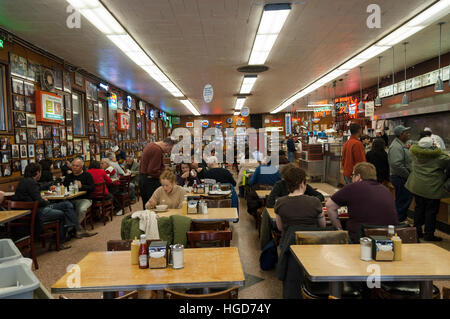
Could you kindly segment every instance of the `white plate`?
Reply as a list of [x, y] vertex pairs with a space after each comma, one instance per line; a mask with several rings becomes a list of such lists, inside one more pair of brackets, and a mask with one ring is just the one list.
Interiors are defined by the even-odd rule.
[[210, 195], [226, 195], [231, 194], [231, 190], [227, 190], [229, 191], [211, 191], [207, 194]]
[[156, 212], [167, 212], [168, 210], [168, 208], [164, 209], [160, 209], [154, 208], [153, 211]]

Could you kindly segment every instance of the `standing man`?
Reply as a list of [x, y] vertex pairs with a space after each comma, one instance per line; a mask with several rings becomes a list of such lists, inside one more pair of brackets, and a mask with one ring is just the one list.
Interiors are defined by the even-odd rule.
[[348, 141], [343, 145], [342, 158], [342, 165], [344, 170], [343, 174], [345, 183], [348, 184], [352, 182], [352, 174], [354, 166], [358, 163], [362, 162], [366, 162], [365, 151], [364, 147], [360, 139], [361, 134], [362, 130], [360, 125], [356, 123], [352, 123], [350, 126], [350, 131], [351, 135]]
[[[92, 204], [91, 193], [95, 190], [95, 186], [93, 178], [89, 173], [83, 171], [84, 163], [81, 158], [75, 158], [72, 163], [72, 173], [65, 176], [63, 185], [68, 188], [71, 183], [77, 184], [79, 191], [86, 191], [86, 194], [78, 197], [71, 201], [76, 210], [80, 224], [81, 224], [85, 217], [88, 209]], [[98, 233], [86, 233], [82, 236], [87, 237], [94, 235]]]
[[139, 186], [143, 204], [143, 209], [146, 210], [145, 205], [151, 197], [156, 189], [161, 185], [159, 179], [160, 175], [165, 169], [163, 157], [164, 153], [170, 153], [175, 143], [170, 137], [166, 137], [164, 140], [147, 144], [142, 153], [140, 164]]
[[292, 137], [293, 136], [289, 136], [287, 141], [288, 159], [290, 163], [293, 163], [295, 160], [295, 155], [296, 149], [294, 141]]
[[406, 142], [410, 139], [410, 128], [400, 125], [394, 128], [394, 133], [396, 137], [389, 147], [388, 153], [388, 157], [390, 173], [390, 180], [395, 189], [395, 203], [399, 222], [403, 222], [407, 217], [407, 213], [413, 197], [409, 190], [404, 187], [411, 171], [411, 160], [409, 151], [406, 146]]
[[431, 128], [426, 127], [426, 128], [423, 130], [431, 133], [431, 139], [432, 139], [434, 144], [441, 149], [444, 150], [446, 149], [445, 143], [441, 137], [437, 135], [433, 134]]

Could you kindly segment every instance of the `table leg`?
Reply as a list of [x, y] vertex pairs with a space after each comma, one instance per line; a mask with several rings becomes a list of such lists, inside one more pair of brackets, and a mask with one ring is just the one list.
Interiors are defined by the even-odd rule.
[[330, 282], [329, 285], [329, 295], [335, 297], [339, 299], [342, 297], [343, 283], [344, 282]]
[[432, 299], [433, 283], [432, 281], [421, 281], [420, 284], [420, 298], [423, 299]]
[[115, 297], [115, 292], [103, 292], [103, 299], [114, 299]]

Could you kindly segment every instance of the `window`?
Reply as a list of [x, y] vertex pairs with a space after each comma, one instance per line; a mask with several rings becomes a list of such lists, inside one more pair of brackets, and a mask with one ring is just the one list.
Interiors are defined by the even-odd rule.
[[82, 95], [77, 93], [73, 93], [72, 96], [73, 119], [74, 135], [78, 135], [80, 136], [84, 135], [84, 117]]
[[7, 130], [7, 126], [6, 119], [7, 119], [6, 112], [6, 87], [5, 74], [5, 70], [4, 66], [0, 65], [0, 131], [5, 131]]
[[108, 135], [108, 125], [106, 111], [106, 103], [103, 101], [99, 100], [98, 104], [99, 106], [99, 118], [100, 132], [100, 136], [103, 137], [107, 137]]

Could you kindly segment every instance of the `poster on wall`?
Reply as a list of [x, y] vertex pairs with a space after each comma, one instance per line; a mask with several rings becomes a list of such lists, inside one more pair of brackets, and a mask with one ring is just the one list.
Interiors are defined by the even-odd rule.
[[10, 65], [11, 75], [19, 76], [20, 77], [27, 77], [27, 59], [12, 53], [10, 53]]
[[129, 129], [130, 123], [130, 118], [129, 114], [125, 113], [117, 113], [117, 121], [118, 125], [117, 128], [119, 131], [126, 131]]
[[61, 123], [64, 121], [63, 106], [63, 100], [61, 96], [52, 93], [41, 91], [36, 91], [36, 117], [38, 121], [56, 123]]

